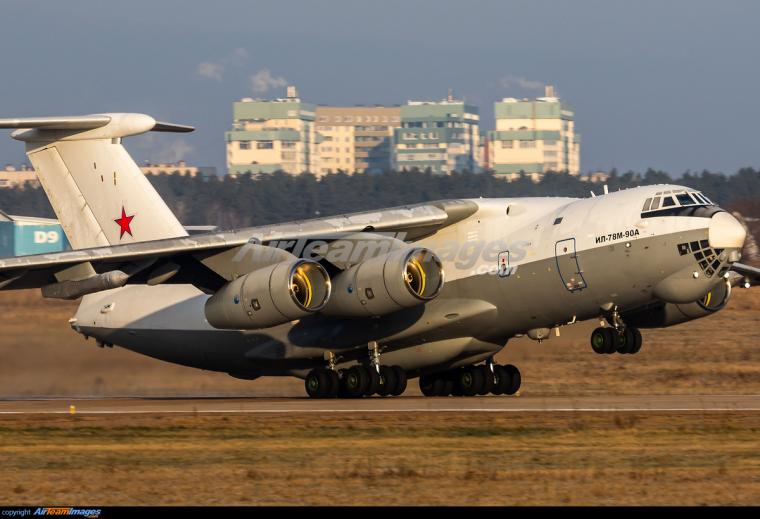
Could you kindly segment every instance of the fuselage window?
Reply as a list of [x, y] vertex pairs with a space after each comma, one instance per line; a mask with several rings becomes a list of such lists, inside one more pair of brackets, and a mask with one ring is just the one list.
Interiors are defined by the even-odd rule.
[[656, 196], [653, 200], [651, 206], [651, 210], [655, 210], [659, 208], [660, 201], [660, 197], [658, 196]]
[[683, 194], [677, 194], [676, 197], [681, 205], [684, 206], [696, 205], [695, 201], [687, 194], [685, 193], [681, 193]]
[[650, 209], [650, 205], [652, 200], [653, 199], [649, 198], [645, 201], [642, 211], [647, 211]]
[[665, 207], [675, 206], [675, 202], [672, 197], [672, 196], [668, 196], [663, 198], [663, 202], [662, 206]]

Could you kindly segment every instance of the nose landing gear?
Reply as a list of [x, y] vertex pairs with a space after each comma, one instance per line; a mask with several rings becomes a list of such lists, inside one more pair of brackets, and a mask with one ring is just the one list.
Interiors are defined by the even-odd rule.
[[615, 307], [606, 317], [612, 326], [609, 328], [601, 327], [597, 328], [592, 332], [590, 340], [591, 346], [594, 352], [598, 354], [610, 354], [614, 353], [629, 354], [634, 354], [640, 351], [642, 344], [642, 337], [640, 331], [636, 328], [630, 326], [626, 326], [620, 317]]

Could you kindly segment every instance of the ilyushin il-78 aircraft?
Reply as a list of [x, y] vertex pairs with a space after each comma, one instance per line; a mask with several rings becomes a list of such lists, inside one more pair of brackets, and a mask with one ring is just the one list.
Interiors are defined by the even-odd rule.
[[726, 306], [733, 285], [749, 285], [760, 278], [760, 270], [738, 263], [746, 234], [743, 224], [699, 191], [676, 185], [646, 186], [584, 198], [555, 197], [447, 200], [221, 232], [189, 235], [122, 146], [122, 138], [150, 131], [185, 132], [194, 128], [159, 122], [144, 114], [111, 114], [0, 120], [0, 128], [13, 128], [12, 138], [25, 142], [27, 154], [74, 251], [0, 259], [0, 289], [40, 288], [44, 297], [82, 300], [69, 325], [77, 332], [105, 347], [115, 345], [161, 360], [253, 380], [262, 376], [295, 376], [304, 380], [307, 394], [315, 398], [401, 395], [409, 378], [419, 377], [421, 392], [428, 396], [511, 395], [521, 386], [520, 372], [514, 365], [497, 365], [493, 359], [512, 338], [524, 335], [537, 340], [547, 339], [554, 328], [597, 317], [605, 324], [592, 332], [589, 345], [598, 354], [633, 354], [643, 346], [639, 329], [665, 327], [710, 315]]

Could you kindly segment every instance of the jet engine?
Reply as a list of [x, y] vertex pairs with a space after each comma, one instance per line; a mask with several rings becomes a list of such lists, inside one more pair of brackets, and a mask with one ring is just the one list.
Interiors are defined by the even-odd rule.
[[333, 295], [323, 311], [324, 314], [345, 317], [360, 317], [384, 315], [401, 309], [418, 305], [435, 298], [440, 292], [444, 282], [444, 273], [440, 259], [431, 251], [425, 248], [408, 248], [404, 247], [367, 260], [352, 266], [333, 278]]
[[731, 292], [731, 285], [729, 281], [724, 281], [713, 287], [706, 295], [694, 302], [682, 304], [667, 303], [641, 310], [621, 314], [624, 321], [628, 325], [640, 328], [657, 328], [670, 326], [710, 315], [724, 308], [730, 298]]
[[273, 326], [304, 317], [322, 309], [330, 298], [331, 282], [328, 274], [320, 264], [310, 260], [294, 259], [265, 266], [229, 282], [208, 299], [205, 305], [205, 316], [209, 323], [216, 328], [225, 329], [259, 329]]

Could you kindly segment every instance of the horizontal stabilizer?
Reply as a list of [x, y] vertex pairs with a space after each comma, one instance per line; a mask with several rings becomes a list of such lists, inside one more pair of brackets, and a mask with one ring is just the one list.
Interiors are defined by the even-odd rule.
[[160, 132], [168, 132], [185, 133], [194, 131], [195, 127], [170, 123], [161, 122], [157, 121], [155, 125], [151, 131]]
[[90, 115], [88, 116], [50, 117], [18, 118], [14, 118], [0, 119], [0, 128], [19, 129], [32, 129], [65, 130], [82, 130], [98, 128], [106, 125], [111, 121], [111, 117], [106, 115]]
[[148, 115], [132, 113], [109, 113], [80, 116], [67, 116], [0, 119], [0, 128], [16, 129], [12, 136], [21, 141], [69, 140], [73, 139], [82, 140], [117, 138], [144, 133], [149, 131], [186, 133], [194, 131], [195, 127], [157, 121]]

